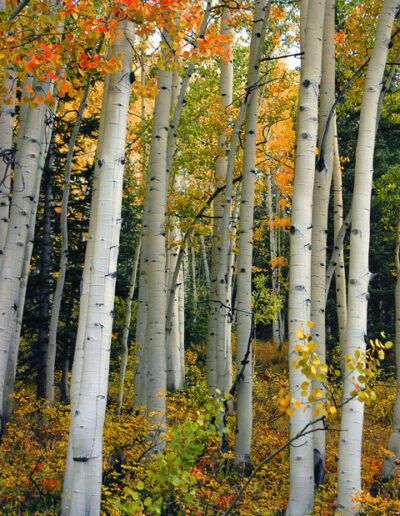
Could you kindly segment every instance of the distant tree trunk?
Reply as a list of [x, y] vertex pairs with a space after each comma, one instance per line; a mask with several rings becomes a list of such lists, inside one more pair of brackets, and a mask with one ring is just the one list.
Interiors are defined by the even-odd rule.
[[397, 466], [396, 462], [400, 455], [400, 212], [399, 210], [398, 218], [395, 254], [396, 274], [397, 274], [395, 292], [395, 342], [396, 364], [396, 395], [394, 409], [392, 428], [392, 432], [386, 447], [390, 454], [385, 453], [381, 467], [381, 475], [387, 480], [392, 480], [395, 476]]
[[[75, 400], [71, 404], [71, 425], [62, 510], [67, 515], [85, 514], [89, 516], [99, 515], [100, 506], [102, 475], [102, 435], [107, 397], [108, 379], [116, 275], [121, 219], [121, 210], [123, 175], [125, 160], [125, 138], [131, 85], [130, 81], [133, 51], [133, 23], [127, 20], [119, 23], [124, 38], [115, 38], [111, 45], [110, 55], [123, 55], [120, 70], [108, 75], [104, 92], [105, 100], [102, 107], [95, 168], [97, 195], [93, 196], [91, 215], [96, 220], [91, 225], [90, 243], [87, 247], [85, 265], [89, 270], [84, 282], [80, 309], [83, 313], [79, 323], [75, 359], [78, 364], [72, 374], [80, 373], [79, 378], [73, 378]], [[72, 473], [68, 471], [72, 463]]]
[[[330, 122], [323, 151], [323, 167], [318, 167], [315, 173], [313, 195], [312, 230], [311, 281], [311, 319], [314, 324], [311, 332], [312, 338], [317, 345], [316, 352], [322, 364], [326, 362], [325, 309], [326, 250], [327, 246], [328, 220], [328, 212], [334, 153], [334, 132]], [[320, 96], [319, 146], [321, 148], [331, 108], [335, 101], [335, 0], [326, 0], [325, 9], [322, 60], [322, 74]], [[320, 431], [313, 434], [313, 448], [319, 452], [322, 462], [323, 472], [325, 468], [325, 431], [322, 422], [317, 424]], [[312, 385], [324, 393], [317, 399], [325, 404], [325, 383], [314, 380]]]
[[208, 292], [210, 289], [210, 275], [208, 261], [207, 252], [206, 252], [204, 236], [200, 234], [200, 240], [201, 250], [203, 262], [205, 281]]
[[[267, 202], [269, 225], [269, 235], [270, 253], [272, 265], [272, 289], [275, 296], [279, 296], [278, 283], [278, 277], [279, 273], [277, 264], [276, 263], [277, 253], [276, 230], [274, 223], [274, 215], [272, 197], [272, 175], [270, 170], [268, 167], [267, 174]], [[280, 349], [282, 344], [280, 339], [279, 314], [277, 314], [272, 322], [273, 332], [273, 339], [278, 349]]]
[[123, 394], [125, 377], [128, 358], [129, 350], [129, 345], [128, 340], [131, 321], [132, 309], [132, 305], [135, 289], [137, 272], [141, 245], [141, 236], [139, 236], [134, 255], [132, 267], [131, 271], [130, 284], [126, 305], [125, 317], [122, 337], [121, 342], [121, 361], [119, 377], [118, 409], [119, 414], [120, 413], [123, 401]]
[[[325, 4], [324, 0], [309, 0], [306, 24], [304, 54], [301, 68], [299, 102], [296, 133], [296, 151], [290, 235], [289, 291], [289, 379], [291, 399], [299, 400], [303, 406], [290, 417], [290, 438], [294, 436], [312, 421], [312, 416], [308, 401], [300, 395], [300, 384], [306, 379], [299, 370], [292, 366], [292, 362], [297, 355], [294, 347], [300, 342], [295, 332], [310, 320], [311, 281], [311, 239], [312, 217], [312, 197], [309, 193], [313, 191], [318, 124], [318, 96], [321, 77], [321, 66], [323, 27]], [[297, 440], [290, 450], [290, 492], [286, 516], [302, 516], [312, 511], [314, 494], [313, 447], [311, 434]]]
[[64, 184], [61, 206], [60, 220], [61, 230], [61, 253], [59, 269], [52, 307], [49, 328], [49, 337], [46, 367], [46, 398], [51, 404], [54, 403], [54, 373], [57, 345], [57, 332], [66, 274], [68, 261], [68, 209], [72, 163], [75, 146], [79, 132], [83, 113], [86, 107], [91, 80], [89, 76], [85, 87], [72, 132], [68, 148], [66, 160]]
[[[335, 269], [336, 299], [338, 326], [341, 368], [344, 378], [345, 370], [345, 358], [346, 353], [345, 346], [346, 331], [347, 309], [346, 270], [345, 269], [343, 245], [341, 248]], [[333, 176], [333, 184], [334, 222], [334, 240], [336, 243], [341, 228], [343, 224], [343, 211], [342, 178], [342, 173], [340, 164], [340, 160], [336, 122], [336, 116], [334, 119], [334, 153]], [[327, 295], [329, 288], [326, 288]]]
[[236, 363], [238, 371], [242, 370], [242, 374], [237, 386], [237, 410], [235, 450], [235, 465], [245, 472], [250, 463], [253, 413], [252, 396], [253, 383], [252, 366], [252, 290], [251, 286], [252, 272], [254, 203], [256, 170], [255, 162], [256, 158], [257, 128], [259, 106], [258, 97], [258, 89], [253, 86], [259, 83], [260, 71], [260, 61], [263, 51], [266, 28], [271, 3], [264, 0], [256, 0], [254, 4], [254, 20], [251, 37], [247, 85], [249, 100], [246, 112], [243, 155], [242, 178], [242, 187], [239, 218], [240, 224], [238, 247], [237, 284], [237, 348]]
[[[399, 7], [399, 0], [384, 0], [378, 21], [373, 52], [368, 66], [361, 109], [356, 155], [354, 189], [352, 207], [352, 227], [350, 239], [350, 248], [346, 353], [354, 357], [356, 350], [365, 351], [366, 346], [368, 291], [368, 286], [370, 277], [369, 264], [370, 203], [372, 186], [374, 149], [378, 104], [394, 19]], [[361, 489], [361, 452], [364, 406], [358, 399], [350, 399], [354, 387], [351, 375], [346, 375], [344, 381], [343, 405], [342, 412], [339, 447], [338, 482], [338, 496], [337, 509], [340, 514], [355, 514], [353, 495]]]
[[39, 328], [37, 346], [35, 352], [36, 370], [37, 374], [36, 379], [37, 392], [36, 394], [38, 399], [46, 397], [46, 368], [49, 332], [50, 310], [51, 273], [52, 257], [52, 221], [54, 205], [52, 177], [54, 166], [54, 153], [53, 144], [51, 144], [47, 161], [45, 166], [44, 185], [44, 202], [43, 225], [42, 242], [40, 256], [40, 272], [39, 276], [40, 280], [39, 291]]

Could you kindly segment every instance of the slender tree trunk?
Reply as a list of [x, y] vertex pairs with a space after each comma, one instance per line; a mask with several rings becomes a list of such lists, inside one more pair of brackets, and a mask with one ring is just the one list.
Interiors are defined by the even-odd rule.
[[[252, 428], [253, 413], [252, 396], [253, 378], [252, 371], [252, 299], [251, 294], [253, 242], [254, 198], [255, 192], [257, 127], [259, 106], [257, 89], [253, 89], [250, 94], [249, 103], [246, 112], [242, 175], [242, 187], [239, 218], [240, 224], [238, 247], [237, 286], [237, 351], [236, 362], [238, 371], [242, 369], [242, 374], [237, 386], [237, 410], [235, 452], [235, 465], [245, 472], [250, 463]], [[254, 6], [254, 20], [251, 38], [247, 84], [248, 89], [259, 81], [260, 73], [259, 66], [264, 44], [267, 20], [269, 16], [270, 3], [263, 0], [256, 0]]]
[[[335, 269], [336, 299], [339, 340], [341, 367], [344, 378], [345, 370], [345, 358], [346, 353], [345, 346], [347, 310], [346, 270], [345, 270], [343, 246], [341, 246]], [[334, 222], [334, 241], [337, 241], [343, 222], [343, 218], [342, 173], [340, 164], [340, 160], [336, 122], [336, 116], [334, 119], [334, 153], [333, 176], [333, 184]], [[329, 285], [326, 288], [326, 295], [328, 295]]]
[[[399, 5], [398, 0], [385, 0], [380, 14], [376, 31], [375, 42], [366, 77], [362, 104], [356, 153], [355, 178], [352, 208], [352, 227], [350, 239], [350, 251], [347, 324], [346, 339], [346, 352], [353, 357], [357, 350], [364, 351], [366, 346], [368, 290], [370, 275], [368, 262], [370, 222], [369, 218], [373, 171], [373, 163], [378, 104], [394, 19]], [[351, 373], [344, 378], [343, 401], [347, 403], [343, 407], [342, 412], [339, 448], [338, 481], [338, 498], [337, 509], [340, 514], [355, 514], [357, 511], [352, 500], [353, 495], [361, 489], [361, 451], [364, 405], [356, 399], [347, 402], [351, 398], [351, 392], [354, 388]]]
[[84, 110], [86, 106], [91, 80], [89, 76], [86, 84], [72, 132], [67, 154], [63, 193], [62, 197], [60, 218], [61, 228], [61, 253], [59, 269], [52, 307], [49, 329], [49, 337], [46, 367], [46, 398], [50, 403], [54, 403], [54, 374], [57, 344], [57, 332], [66, 274], [68, 261], [68, 209], [72, 163], [75, 146], [79, 131]]
[[[324, 0], [309, 0], [308, 5], [304, 52], [301, 71], [298, 115], [296, 137], [296, 151], [290, 235], [289, 294], [289, 379], [291, 399], [295, 399], [301, 402], [302, 406], [290, 419], [290, 437], [292, 438], [307, 424], [313, 419], [308, 402], [300, 394], [300, 384], [306, 379], [299, 370], [293, 367], [292, 363], [296, 356], [295, 347], [299, 342], [296, 332], [310, 320], [311, 281], [311, 249], [312, 199], [309, 193], [313, 190], [318, 123], [318, 95], [321, 76], [321, 66], [323, 27], [325, 4]], [[290, 490], [286, 516], [302, 516], [312, 511], [314, 494], [313, 447], [311, 434], [296, 441], [296, 446], [290, 448]]]
[[[152, 137], [149, 156], [148, 178], [150, 186], [149, 193], [148, 258], [148, 312], [146, 336], [146, 347], [148, 355], [147, 388], [147, 409], [152, 421], [153, 429], [149, 438], [153, 444], [152, 453], [164, 448], [165, 444], [166, 404], [165, 396], [166, 392], [166, 354], [165, 343], [166, 285], [165, 275], [166, 267], [165, 238], [165, 220], [167, 183], [166, 179], [167, 161], [167, 142], [170, 111], [171, 95], [172, 73], [164, 70], [160, 70], [157, 84], [158, 92], [155, 100]], [[169, 37], [164, 31], [164, 37]]]
[[137, 272], [141, 245], [141, 236], [139, 236], [134, 255], [131, 273], [129, 290], [126, 305], [125, 317], [122, 337], [121, 346], [122, 351], [121, 356], [121, 361], [119, 377], [118, 409], [119, 414], [120, 413], [123, 401], [123, 397], [124, 383], [126, 371], [129, 349], [128, 339], [131, 322], [132, 305], [135, 289]]
[[46, 392], [46, 368], [49, 333], [50, 307], [51, 274], [52, 248], [52, 220], [54, 204], [53, 187], [51, 176], [54, 171], [54, 162], [53, 143], [50, 144], [49, 154], [45, 168], [45, 173], [43, 185], [44, 189], [43, 235], [42, 242], [40, 262], [39, 311], [40, 322], [38, 336], [37, 348], [35, 352], [36, 368], [36, 373], [37, 399], [45, 398]]
[[[227, 310], [223, 305], [229, 305], [226, 298], [226, 284], [224, 279], [227, 273], [226, 260], [221, 256], [228, 253], [227, 247], [229, 240], [223, 236], [225, 230], [229, 232], [229, 227], [224, 226], [224, 193], [227, 200], [231, 189], [227, 186], [226, 192], [218, 195], [213, 204], [213, 221], [211, 259], [210, 288], [209, 292], [210, 300], [210, 308], [208, 324], [207, 351], [207, 385], [212, 394], [217, 387], [224, 394], [226, 385], [225, 376], [225, 354], [226, 332]], [[225, 115], [232, 102], [233, 82], [233, 60], [231, 59], [227, 62], [221, 59], [220, 66], [220, 82], [219, 86], [222, 110]], [[216, 188], [227, 180], [227, 158], [225, 154], [227, 144], [225, 130], [218, 136], [218, 147], [220, 153], [216, 160], [215, 179]], [[228, 38], [233, 38], [228, 44], [228, 51], [232, 51], [234, 29], [233, 29], [230, 9], [226, 8], [222, 11], [221, 34]], [[231, 199], [229, 199], [229, 216], [230, 214], [230, 205]]]
[[208, 292], [210, 289], [210, 274], [207, 254], [205, 246], [205, 240], [203, 235], [200, 235], [200, 240], [201, 250], [203, 262], [205, 281]]
[[[317, 345], [316, 352], [322, 364], [326, 362], [325, 310], [326, 249], [327, 245], [328, 221], [328, 212], [334, 153], [334, 133], [332, 124], [329, 124], [323, 159], [324, 165], [322, 170], [317, 169], [315, 174], [313, 196], [312, 235], [311, 275], [311, 319], [314, 324], [312, 331], [312, 338]], [[335, 101], [335, 0], [326, 0], [325, 5], [324, 27], [322, 61], [322, 74], [320, 96], [319, 145], [322, 149], [322, 141], [331, 108]], [[313, 435], [313, 448], [319, 452], [322, 462], [323, 472], [325, 468], [325, 435], [324, 426], [321, 421], [317, 426], [321, 429]], [[324, 393], [318, 399], [325, 404], [325, 383], [314, 380], [312, 385]]]
[[[272, 265], [272, 287], [274, 296], [279, 296], [278, 287], [278, 267], [276, 263], [277, 253], [276, 230], [274, 223], [274, 217], [272, 197], [272, 175], [269, 168], [267, 171], [267, 202], [269, 225], [269, 235], [270, 253]], [[273, 339], [278, 349], [280, 349], [281, 345], [279, 323], [279, 315], [278, 313], [272, 322], [273, 332]]]
[[67, 468], [72, 462], [72, 476], [71, 489], [65, 484], [62, 510], [67, 514], [98, 515], [100, 510], [102, 463], [102, 434], [107, 396], [109, 362], [112, 328], [115, 285], [121, 220], [121, 209], [123, 174], [125, 161], [125, 137], [131, 84], [130, 79], [133, 51], [133, 22], [124, 21], [119, 24], [124, 37], [115, 39], [111, 47], [111, 55], [123, 55], [121, 70], [109, 75], [105, 88], [105, 101], [102, 108], [95, 171], [98, 193], [94, 195], [91, 216], [96, 220], [92, 225], [91, 243], [86, 250], [91, 259], [85, 263], [89, 271], [81, 304], [82, 318], [79, 323], [85, 323], [78, 329], [77, 348], [78, 354], [82, 354], [75, 371], [80, 373], [80, 377], [72, 380], [78, 384], [75, 393], [77, 399], [72, 404], [70, 440]]

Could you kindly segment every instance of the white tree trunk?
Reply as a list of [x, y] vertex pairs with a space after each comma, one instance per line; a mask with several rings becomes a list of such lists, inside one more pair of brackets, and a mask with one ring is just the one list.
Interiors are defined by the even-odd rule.
[[152, 442], [152, 453], [164, 448], [165, 444], [166, 404], [165, 396], [166, 392], [166, 359], [165, 338], [166, 290], [165, 220], [167, 183], [166, 166], [167, 141], [171, 98], [172, 73], [164, 70], [160, 70], [157, 84], [158, 88], [154, 109], [152, 138], [150, 147], [148, 177], [150, 186], [149, 193], [148, 259], [148, 313], [146, 337], [146, 347], [148, 355], [147, 388], [147, 409], [152, 421], [153, 430], [149, 438]]
[[72, 406], [74, 410], [71, 421], [69, 456], [66, 461], [72, 463], [72, 488], [68, 494], [72, 498], [66, 502], [68, 486], [64, 486], [65, 499], [62, 504], [67, 514], [77, 514], [98, 515], [100, 510], [102, 462], [102, 434], [107, 396], [109, 361], [113, 316], [114, 297], [121, 217], [121, 209], [123, 174], [125, 161], [125, 137], [131, 84], [130, 78], [133, 50], [133, 22], [125, 21], [119, 25], [124, 37], [115, 39], [111, 47], [111, 55], [123, 55], [121, 70], [110, 75], [104, 95], [106, 99], [103, 105], [99, 134], [99, 142], [96, 157], [95, 173], [98, 177], [97, 186], [98, 191], [93, 200], [97, 200], [91, 211], [91, 218], [94, 217], [92, 240], [91, 245], [87, 247], [87, 255], [91, 256], [91, 261], [84, 264], [89, 267], [89, 276], [86, 282], [87, 291], [83, 292], [82, 315], [82, 327], [78, 329], [79, 338], [83, 338], [83, 347], [81, 351], [81, 341], [77, 343], [77, 352], [84, 355], [77, 365], [74, 373], [80, 373], [80, 378], [74, 378], [76, 399]]
[[[289, 294], [289, 380], [291, 398], [301, 401], [302, 405], [290, 419], [290, 438], [296, 435], [312, 420], [311, 407], [300, 395], [301, 390], [300, 385], [305, 379], [301, 372], [292, 366], [292, 362], [296, 357], [295, 347], [299, 342], [296, 331], [310, 320], [311, 280], [311, 249], [312, 199], [309, 193], [313, 190], [318, 123], [318, 97], [321, 74], [322, 41], [325, 4], [324, 0], [309, 0], [306, 25], [304, 53], [301, 70], [299, 104], [296, 137], [296, 151], [290, 235]], [[296, 441], [296, 446], [290, 448], [290, 490], [286, 516], [302, 516], [312, 511], [314, 494], [313, 447], [312, 436], [308, 435]]]
[[[46, 107], [42, 102], [36, 109], [29, 109], [23, 135], [19, 138], [15, 160], [15, 180], [14, 193], [11, 205], [9, 229], [7, 235], [0, 274], [0, 367], [0, 421], [3, 417], [4, 384], [9, 351], [15, 335], [19, 299], [20, 285], [28, 236], [32, 206], [35, 202], [35, 189], [38, 181], [40, 181], [42, 144], [44, 136], [44, 122]], [[36, 95], [41, 95], [49, 87], [48, 83], [39, 84], [35, 83], [34, 90]]]
[[[312, 235], [311, 277], [311, 319], [314, 324], [312, 331], [312, 338], [317, 345], [316, 352], [322, 364], [326, 362], [325, 321], [325, 298], [326, 256], [328, 225], [328, 212], [334, 155], [334, 133], [332, 121], [327, 130], [323, 153], [323, 166], [322, 170], [317, 169], [315, 174], [313, 196]], [[320, 151], [331, 109], [335, 101], [335, 45], [334, 41], [335, 29], [335, 0], [326, 0], [325, 5], [324, 27], [322, 61], [322, 74], [320, 96], [319, 145]], [[318, 426], [321, 430], [313, 434], [313, 446], [320, 454], [324, 470], [325, 468], [325, 435], [324, 426], [321, 421]], [[325, 385], [315, 379], [312, 385], [323, 392], [319, 400], [325, 403]]]
[[0, 251], [2, 254], [5, 244], [8, 226], [10, 198], [12, 163], [13, 133], [14, 122], [16, 89], [17, 80], [13, 71], [12, 67], [8, 67], [4, 70], [3, 83], [3, 88], [7, 91], [2, 96], [2, 102], [0, 112], [0, 206]]
[[[252, 428], [253, 413], [252, 396], [253, 378], [252, 371], [252, 300], [251, 295], [253, 240], [254, 200], [255, 190], [256, 168], [255, 162], [256, 154], [258, 112], [259, 106], [257, 89], [253, 89], [250, 94], [249, 103], [246, 112], [242, 175], [242, 190], [240, 203], [237, 278], [237, 351], [236, 360], [237, 370], [242, 372], [237, 389], [237, 410], [235, 452], [235, 464], [244, 471], [250, 463]], [[254, 20], [250, 48], [247, 84], [248, 89], [258, 82], [260, 74], [259, 67], [265, 39], [266, 24], [269, 14], [269, 4], [267, 9], [265, 0], [256, 0], [254, 8]]]
[[[221, 258], [223, 254], [228, 254], [228, 239], [223, 237], [224, 230], [229, 232], [229, 226], [224, 228], [224, 196], [229, 196], [229, 190], [217, 196], [213, 204], [213, 217], [210, 284], [210, 308], [208, 326], [207, 349], [207, 384], [210, 392], [214, 393], [216, 387], [224, 394], [226, 385], [225, 376], [225, 357], [227, 309], [219, 303], [229, 306], [229, 302], [226, 298], [226, 283], [223, 278], [227, 276], [227, 262]], [[224, 111], [232, 104], [233, 80], [233, 60], [226, 61], [221, 58], [220, 67], [220, 80], [219, 87], [222, 110]], [[225, 154], [227, 141], [225, 131], [222, 131], [218, 138], [218, 147], [221, 152], [216, 161], [215, 176], [215, 184], [217, 188], [226, 181], [227, 173], [227, 158]], [[228, 44], [228, 50], [232, 50], [234, 29], [231, 24], [231, 9], [225, 8], [222, 13], [220, 33], [226, 37], [233, 38]]]
[[[350, 241], [350, 252], [347, 325], [346, 338], [346, 352], [352, 356], [358, 350], [365, 351], [366, 344], [367, 322], [368, 287], [370, 276], [369, 265], [370, 202], [372, 185], [374, 148], [377, 118], [377, 110], [394, 19], [399, 5], [398, 0], [385, 0], [380, 14], [376, 31], [375, 42], [366, 77], [362, 104], [356, 153], [355, 176], [352, 210], [352, 227]], [[343, 406], [340, 433], [338, 475], [338, 498], [337, 509], [340, 514], [355, 514], [353, 495], [361, 489], [361, 451], [364, 405], [356, 399], [347, 402], [351, 397], [350, 393], [354, 388], [351, 372], [345, 377], [343, 400], [348, 403]]]
[[207, 254], [205, 246], [205, 240], [203, 235], [200, 235], [200, 241], [202, 257], [203, 262], [205, 281], [208, 292], [210, 289], [210, 274]]

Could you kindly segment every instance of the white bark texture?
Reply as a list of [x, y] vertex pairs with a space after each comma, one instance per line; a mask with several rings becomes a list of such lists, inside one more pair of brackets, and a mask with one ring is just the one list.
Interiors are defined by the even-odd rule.
[[148, 172], [149, 190], [148, 261], [148, 312], [146, 338], [146, 347], [148, 356], [147, 387], [147, 408], [153, 427], [149, 437], [152, 445], [151, 454], [165, 447], [166, 417], [166, 359], [165, 336], [166, 298], [166, 278], [165, 227], [166, 195], [167, 187], [166, 162], [167, 142], [171, 97], [172, 73], [160, 69], [157, 85], [158, 89], [154, 108], [152, 138], [150, 147]]
[[49, 338], [46, 367], [46, 398], [52, 404], [55, 398], [55, 389], [54, 374], [57, 345], [57, 332], [62, 299], [68, 260], [68, 221], [67, 217], [70, 188], [70, 182], [73, 156], [76, 140], [78, 136], [84, 109], [85, 109], [90, 86], [90, 79], [88, 79], [79, 108], [71, 137], [67, 154], [63, 193], [62, 197], [60, 218], [61, 232], [61, 253], [59, 269], [52, 307], [49, 329]]
[[2, 102], [0, 110], [0, 252], [2, 253], [5, 244], [8, 226], [10, 198], [12, 163], [13, 133], [15, 109], [16, 85], [17, 81], [13, 71], [12, 67], [8, 67], [4, 70], [3, 85], [6, 90], [2, 97]]
[[71, 423], [69, 456], [72, 451], [72, 489], [68, 494], [71, 498], [68, 502], [68, 506], [63, 502], [67, 514], [98, 515], [100, 510], [102, 463], [102, 434], [106, 407], [116, 274], [121, 216], [122, 187], [125, 158], [125, 138], [131, 83], [130, 78], [133, 50], [133, 22], [125, 21], [119, 25], [124, 38], [117, 37], [111, 45], [111, 55], [123, 55], [121, 70], [110, 75], [105, 93], [106, 101], [103, 105], [99, 134], [99, 142], [96, 156], [95, 173], [98, 177], [97, 186], [98, 191], [93, 200], [97, 200], [91, 211], [91, 217], [95, 218], [91, 245], [87, 247], [87, 254], [91, 254], [91, 261], [85, 264], [89, 269], [89, 275], [82, 305], [84, 326], [78, 329], [79, 338], [83, 337], [83, 349], [77, 352], [83, 354], [81, 365], [76, 367], [75, 372], [81, 369], [79, 378], [73, 379], [77, 383]]
[[[298, 434], [312, 419], [311, 409], [300, 395], [301, 390], [300, 385], [306, 378], [291, 365], [296, 356], [295, 346], [299, 341], [295, 332], [310, 319], [311, 279], [311, 238], [312, 216], [312, 198], [309, 193], [313, 190], [318, 123], [318, 97], [321, 74], [322, 43], [325, 2], [320, 0], [309, 0], [306, 27], [304, 53], [301, 70], [298, 115], [296, 137], [296, 151], [290, 235], [289, 294], [289, 380], [291, 398], [301, 401], [302, 405], [290, 419], [290, 438]], [[286, 516], [302, 516], [312, 511], [314, 494], [313, 449], [312, 436], [308, 435], [296, 441], [296, 446], [290, 447], [290, 490]]]
[[[174, 392], [183, 386], [183, 380], [181, 372], [181, 332], [179, 312], [179, 302], [181, 290], [183, 286], [179, 280], [176, 284], [174, 280], [174, 275], [178, 257], [179, 247], [182, 237], [177, 217], [173, 216], [171, 222], [173, 227], [168, 236], [168, 246], [167, 250], [168, 254], [167, 280], [168, 282], [168, 301], [173, 303], [172, 313], [170, 317], [167, 316], [166, 331], [166, 353], [167, 375], [167, 391]], [[183, 187], [183, 176], [175, 174], [172, 188], [179, 192]], [[180, 273], [181, 280], [183, 277]], [[171, 295], [173, 299], [170, 300]]]
[[[356, 153], [355, 176], [352, 209], [352, 227], [350, 239], [350, 249], [347, 326], [346, 337], [346, 352], [353, 357], [357, 350], [365, 351], [367, 327], [368, 286], [370, 277], [369, 259], [370, 207], [373, 171], [373, 163], [378, 104], [394, 19], [398, 9], [399, 0], [384, 0], [376, 31], [374, 46], [366, 77], [362, 104]], [[343, 401], [347, 403], [343, 406], [341, 424], [339, 448], [338, 479], [338, 500], [337, 507], [339, 514], [355, 514], [357, 511], [352, 500], [353, 495], [361, 489], [361, 451], [364, 405], [356, 399], [347, 402], [354, 387], [351, 373], [345, 377]]]
[[258, 89], [253, 86], [258, 83], [260, 75], [259, 67], [265, 39], [266, 24], [269, 14], [265, 0], [256, 0], [254, 10], [254, 20], [250, 48], [247, 86], [250, 97], [246, 113], [242, 175], [242, 190], [240, 203], [237, 278], [237, 351], [236, 360], [237, 370], [242, 372], [237, 388], [237, 410], [235, 452], [235, 464], [240, 467], [246, 467], [250, 462], [252, 427], [252, 389], [253, 385], [252, 364], [252, 307], [251, 290], [252, 268], [254, 204], [256, 169], [255, 162], [256, 154], [258, 112], [259, 108], [258, 95]]
[[[226, 260], [222, 260], [222, 254], [228, 254], [228, 250], [224, 245], [228, 245], [228, 239], [222, 239], [225, 231], [229, 233], [229, 227], [224, 227], [223, 221], [224, 207], [224, 197], [230, 192], [221, 192], [213, 203], [213, 221], [210, 280], [210, 308], [208, 326], [207, 351], [207, 383], [209, 390], [213, 393], [217, 387], [224, 394], [226, 385], [225, 376], [225, 355], [226, 329], [228, 310], [221, 305], [229, 306], [230, 302], [226, 295], [226, 281], [227, 267]], [[227, 62], [221, 59], [220, 68], [220, 81], [219, 85], [222, 109], [225, 111], [232, 103], [233, 81], [233, 60], [231, 59]], [[217, 158], [215, 172], [215, 184], [217, 188], [226, 181], [227, 172], [226, 141], [226, 134], [224, 130], [218, 137], [218, 147], [221, 153]], [[224, 8], [222, 15], [220, 33], [226, 37], [233, 38], [234, 31], [231, 25], [231, 14], [230, 9]], [[232, 48], [233, 40], [227, 44]]]
[[[22, 276], [25, 253], [28, 237], [32, 206], [35, 202], [35, 193], [38, 180], [40, 182], [42, 142], [45, 134], [44, 125], [46, 106], [42, 103], [35, 109], [29, 109], [23, 133], [18, 141], [15, 163], [15, 176], [14, 193], [11, 205], [9, 227], [5, 244], [0, 275], [0, 421], [3, 415], [4, 384], [9, 351], [15, 335], [21, 278]], [[49, 83], [40, 84], [36, 82], [34, 89], [36, 95], [42, 95]]]
[[[328, 212], [334, 153], [334, 134], [332, 120], [328, 126], [323, 153], [323, 166], [322, 170], [317, 169], [315, 173], [313, 196], [312, 237], [311, 274], [311, 319], [314, 324], [312, 331], [312, 338], [317, 345], [316, 352], [322, 364], [326, 362], [325, 321], [325, 297], [326, 256], [328, 223]], [[335, 46], [334, 42], [335, 28], [335, 0], [326, 0], [325, 5], [324, 27], [322, 61], [322, 72], [320, 96], [319, 143], [320, 152], [322, 149], [322, 143], [330, 111], [335, 101]], [[321, 430], [313, 434], [313, 447], [320, 452], [323, 465], [325, 465], [325, 432], [321, 421], [318, 426]], [[323, 383], [313, 380], [313, 387], [320, 389], [323, 393], [319, 400], [325, 403], [325, 387]]]

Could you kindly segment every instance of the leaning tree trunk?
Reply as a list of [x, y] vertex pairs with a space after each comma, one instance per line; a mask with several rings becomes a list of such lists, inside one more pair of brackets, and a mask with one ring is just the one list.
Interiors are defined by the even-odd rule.
[[[364, 352], [366, 347], [368, 290], [370, 276], [369, 267], [369, 257], [370, 209], [373, 169], [374, 148], [378, 105], [384, 71], [391, 39], [391, 32], [399, 4], [398, 0], [385, 0], [380, 14], [376, 31], [375, 42], [366, 77], [360, 119], [356, 152], [355, 175], [352, 209], [352, 227], [350, 239], [350, 249], [347, 326], [346, 337], [346, 352], [354, 358], [356, 351]], [[338, 480], [338, 512], [342, 514], [355, 514], [357, 511], [351, 498], [361, 489], [361, 452], [364, 404], [355, 399], [351, 399], [351, 393], [354, 389], [351, 373], [344, 378], [343, 408], [342, 412], [339, 449]]]
[[259, 83], [260, 71], [260, 61], [263, 51], [267, 21], [269, 16], [270, 2], [263, 0], [256, 0], [254, 10], [254, 20], [250, 48], [247, 87], [250, 97], [246, 115], [243, 155], [242, 180], [242, 189], [240, 203], [237, 278], [237, 349], [236, 360], [237, 370], [242, 372], [237, 387], [237, 410], [235, 452], [235, 465], [245, 472], [250, 464], [253, 413], [252, 398], [253, 377], [252, 372], [252, 301], [251, 294], [253, 242], [254, 198], [255, 193], [257, 128], [259, 104], [258, 97], [258, 89], [253, 86]]
[[[292, 438], [308, 424], [312, 421], [311, 409], [306, 398], [301, 397], [301, 383], [307, 378], [291, 364], [297, 355], [294, 347], [299, 343], [296, 332], [310, 320], [311, 279], [311, 238], [312, 216], [312, 198], [309, 193], [313, 190], [318, 123], [318, 96], [321, 77], [321, 62], [324, 12], [325, 4], [324, 0], [309, 0], [308, 7], [305, 38], [304, 56], [301, 69], [298, 115], [296, 137], [296, 151], [290, 235], [289, 294], [289, 377], [291, 399], [297, 399], [302, 405], [290, 419], [290, 437]], [[290, 447], [290, 489], [287, 516], [302, 516], [312, 511], [314, 494], [313, 449], [312, 435], [307, 435], [297, 440], [295, 447]]]
[[[321, 166], [317, 166], [314, 181], [312, 227], [311, 285], [311, 319], [314, 324], [312, 331], [312, 338], [317, 345], [316, 352], [322, 364], [326, 362], [325, 323], [325, 297], [326, 256], [328, 225], [328, 212], [334, 153], [334, 134], [332, 122], [329, 123], [329, 115], [335, 100], [335, 45], [334, 41], [335, 29], [335, 0], [326, 0], [325, 5], [324, 28], [322, 60], [322, 74], [320, 96], [319, 145], [321, 156]], [[325, 433], [322, 422], [317, 423], [319, 430], [313, 434], [313, 445], [314, 451], [321, 460], [320, 478], [315, 478], [315, 482], [319, 485], [323, 478], [325, 469]], [[317, 400], [325, 404], [325, 384], [315, 379], [312, 384], [323, 393]]]
[[92, 242], [87, 248], [87, 255], [91, 254], [90, 260], [85, 263], [89, 270], [86, 286], [85, 298], [81, 308], [84, 312], [78, 332], [83, 339], [83, 349], [79, 341], [79, 351], [83, 356], [75, 372], [80, 372], [80, 378], [74, 378], [72, 383], [80, 384], [74, 394], [77, 398], [71, 406], [74, 410], [71, 416], [70, 444], [68, 449], [67, 468], [72, 464], [72, 480], [71, 487], [64, 485], [63, 511], [67, 514], [98, 515], [100, 510], [102, 474], [102, 436], [107, 396], [109, 363], [112, 329], [115, 286], [121, 219], [121, 210], [123, 175], [125, 160], [125, 139], [131, 82], [133, 23], [125, 20], [120, 25], [124, 38], [116, 38], [111, 47], [111, 55], [123, 55], [121, 70], [110, 75], [104, 95], [107, 99], [103, 104], [100, 124], [98, 149], [96, 154], [95, 173], [98, 177], [96, 186], [98, 191], [94, 198], [96, 202], [91, 209], [91, 216], [96, 220], [92, 225], [95, 234], [90, 235]]

